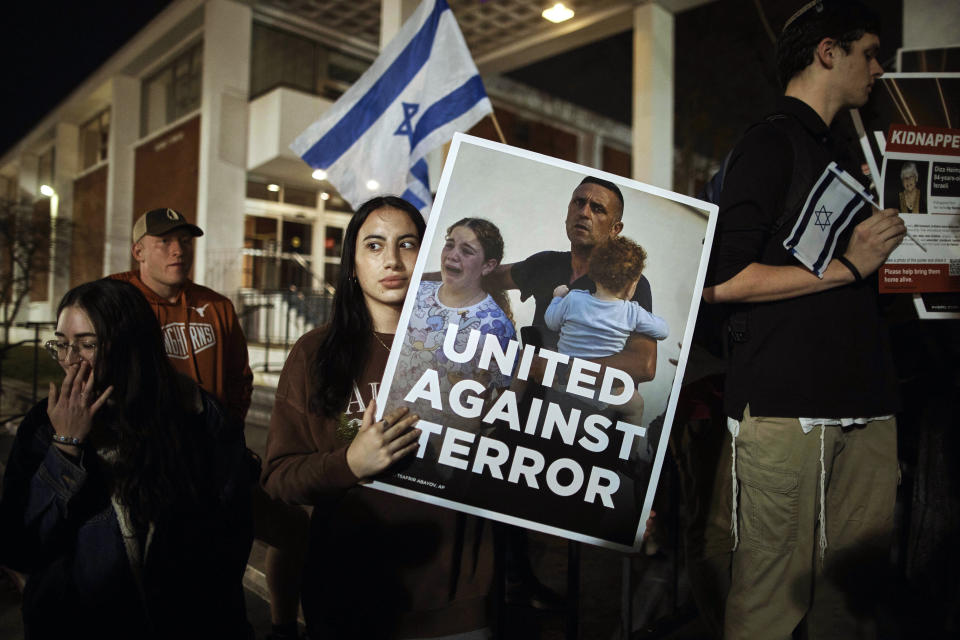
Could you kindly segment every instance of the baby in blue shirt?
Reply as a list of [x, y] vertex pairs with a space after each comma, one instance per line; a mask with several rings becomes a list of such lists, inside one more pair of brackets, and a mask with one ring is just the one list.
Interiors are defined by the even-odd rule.
[[[564, 284], [554, 290], [554, 297], [545, 313], [545, 322], [549, 328], [560, 333], [557, 350], [568, 356], [589, 359], [605, 357], [622, 351], [631, 333], [638, 333], [661, 341], [668, 336], [669, 329], [665, 320], [647, 311], [632, 299], [644, 267], [647, 254], [642, 247], [630, 239], [619, 236], [594, 248], [590, 258], [588, 274], [596, 285], [596, 293], [580, 290], [571, 290]], [[643, 414], [643, 399], [635, 389], [633, 396], [620, 410], [629, 422], [639, 425]]]

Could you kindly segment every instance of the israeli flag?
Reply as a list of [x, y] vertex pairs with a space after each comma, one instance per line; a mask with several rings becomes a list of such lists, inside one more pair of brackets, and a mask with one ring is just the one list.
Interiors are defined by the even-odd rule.
[[848, 173], [838, 168], [835, 162], [831, 162], [815, 183], [793, 228], [782, 245], [816, 275], [821, 278], [833, 255], [839, 236], [854, 218], [855, 214], [869, 199], [863, 192], [863, 186]]
[[452, 138], [454, 132], [467, 130], [493, 110], [482, 82], [453, 14], [445, 0], [424, 0], [363, 76], [316, 122], [300, 135], [289, 147], [314, 168], [326, 170], [329, 180], [354, 209], [377, 194], [400, 194], [423, 212], [432, 202], [425, 154]]

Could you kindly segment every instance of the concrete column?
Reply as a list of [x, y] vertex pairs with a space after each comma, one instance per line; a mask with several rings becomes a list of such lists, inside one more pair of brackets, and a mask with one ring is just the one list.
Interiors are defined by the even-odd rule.
[[247, 118], [252, 17], [251, 6], [227, 0], [210, 0], [205, 4], [198, 191], [197, 223], [206, 233], [197, 243], [193, 279], [227, 295], [234, 295], [241, 286], [241, 249], [243, 245], [246, 171]]
[[673, 155], [674, 147], [673, 106], [674, 84], [674, 15], [657, 4], [651, 2], [634, 8], [633, 106], [632, 129], [632, 178], [670, 190], [673, 186]]
[[49, 299], [53, 308], [69, 287], [70, 271], [71, 230], [69, 224], [73, 217], [73, 187], [79, 168], [79, 129], [77, 125], [64, 122], [58, 122], [55, 131], [55, 145], [52, 187], [56, 193], [51, 200], [51, 216], [53, 224], [60, 220], [66, 221], [63, 225], [54, 224], [52, 238]]
[[131, 231], [135, 217], [144, 212], [133, 212], [135, 157], [135, 144], [139, 137], [140, 125], [140, 81], [132, 77], [120, 75], [111, 78], [111, 97], [110, 128], [108, 142], [108, 162], [103, 275], [129, 270], [131, 263]]
[[381, 0], [381, 16], [380, 47], [381, 51], [387, 43], [395, 36], [400, 29], [402, 25], [413, 13], [419, 4], [419, 0]]
[[595, 134], [585, 131], [581, 131], [577, 133], [577, 153], [576, 162], [583, 165], [595, 167], [594, 160], [594, 140], [597, 136]]

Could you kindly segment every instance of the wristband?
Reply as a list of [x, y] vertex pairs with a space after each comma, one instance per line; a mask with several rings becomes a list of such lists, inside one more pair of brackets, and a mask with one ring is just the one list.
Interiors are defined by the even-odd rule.
[[847, 268], [853, 275], [856, 283], [862, 281], [862, 277], [858, 269], [854, 266], [852, 262], [848, 260], [845, 256], [838, 256], [837, 260]]
[[68, 436], [66, 436], [54, 433], [52, 436], [52, 441], [58, 443], [73, 446], [79, 447], [82, 443], [80, 439]]

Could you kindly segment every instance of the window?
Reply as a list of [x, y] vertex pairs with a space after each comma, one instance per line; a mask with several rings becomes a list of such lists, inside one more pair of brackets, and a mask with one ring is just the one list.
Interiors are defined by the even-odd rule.
[[252, 36], [250, 94], [254, 98], [279, 87], [286, 87], [333, 99], [339, 96], [356, 81], [369, 66], [370, 62], [326, 47], [321, 43], [304, 36], [259, 23], [254, 23]]
[[344, 230], [343, 228], [334, 226], [325, 226], [325, 236], [324, 257], [340, 258], [341, 255]]
[[245, 233], [243, 255], [243, 286], [263, 291], [288, 289], [292, 286], [302, 290], [311, 290], [314, 278], [311, 269], [311, 259], [313, 226], [310, 222], [260, 216], [246, 215], [245, 220]]
[[17, 195], [18, 187], [17, 182], [15, 179], [5, 176], [0, 175], [0, 199], [8, 200], [15, 203], [18, 200]]
[[198, 43], [144, 81], [142, 88], [142, 114], [141, 135], [147, 135], [199, 108], [201, 99], [202, 44]]
[[280, 188], [271, 189], [267, 183], [260, 182], [252, 180], [247, 180], [246, 197], [251, 198], [276, 202], [280, 202]]
[[284, 186], [283, 191], [283, 202], [288, 204], [313, 208], [317, 207], [317, 191], [313, 189], [306, 189], [289, 186]]
[[323, 269], [323, 277], [328, 288], [335, 288], [339, 279], [341, 268], [340, 262], [345, 228], [350, 218], [350, 214], [328, 214], [328, 219], [333, 218], [324, 226]]
[[80, 126], [80, 139], [81, 169], [87, 169], [107, 159], [110, 113], [109, 109], [105, 109], [88, 121]]
[[317, 190], [313, 189], [290, 186], [276, 182], [272, 183], [264, 182], [262, 177], [257, 179], [248, 179], [246, 189], [246, 197], [298, 206], [313, 209], [317, 207]]
[[332, 50], [327, 57], [326, 74], [323, 93], [325, 97], [333, 99], [337, 98], [359, 79], [369, 66], [368, 62]]
[[307, 38], [256, 23], [253, 27], [252, 42], [250, 91], [252, 96], [258, 96], [280, 86], [284, 86], [315, 94], [317, 89], [319, 44]]
[[282, 252], [283, 259], [280, 266], [280, 286], [285, 287], [294, 286], [300, 289], [308, 290], [312, 288], [312, 270], [310, 257], [312, 245], [312, 224], [283, 220], [282, 225]]
[[243, 287], [262, 290], [277, 288], [276, 258], [279, 233], [279, 221], [272, 218], [246, 215], [245, 220], [245, 229], [243, 265]]

